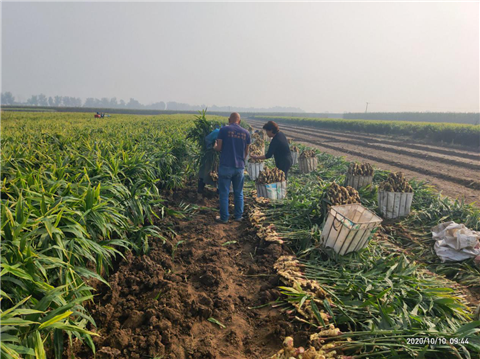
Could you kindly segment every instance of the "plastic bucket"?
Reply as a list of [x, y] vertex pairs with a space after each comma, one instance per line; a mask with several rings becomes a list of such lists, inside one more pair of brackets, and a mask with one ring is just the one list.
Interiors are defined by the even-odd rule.
[[309, 173], [313, 171], [317, 168], [317, 162], [318, 164], [317, 157], [311, 157], [309, 158], [299, 158], [299, 168], [301, 173]]
[[280, 200], [285, 198], [286, 196], [286, 185], [287, 187], [286, 181], [282, 181], [284, 182], [279, 182], [271, 184], [258, 184], [256, 185], [257, 191], [257, 197], [263, 197], [275, 200]]
[[252, 163], [248, 162], [247, 167], [247, 171], [249, 175], [249, 176], [252, 180], [256, 180], [258, 177], [260, 172], [263, 171], [264, 166], [264, 162], [256, 163]]
[[350, 186], [356, 189], [372, 184], [373, 180], [373, 176], [357, 176], [349, 174], [348, 173], [346, 178], [345, 185], [346, 186]]
[[340, 255], [342, 255], [362, 249], [368, 244], [372, 234], [383, 220], [375, 214], [359, 204], [347, 204], [349, 205], [335, 206], [331, 207], [321, 235], [321, 242], [323, 246], [333, 248], [334, 251]]
[[414, 192], [394, 192], [378, 191], [378, 200], [379, 210], [383, 217], [389, 219], [393, 219], [406, 216], [410, 213]]

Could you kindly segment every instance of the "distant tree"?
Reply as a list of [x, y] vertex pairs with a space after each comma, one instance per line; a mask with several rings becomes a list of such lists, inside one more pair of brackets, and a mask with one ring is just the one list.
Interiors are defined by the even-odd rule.
[[52, 107], [55, 105], [54, 100], [51, 96], [48, 98], [48, 105]]
[[122, 107], [126, 107], [126, 104], [124, 100], [122, 98], [119, 103], [119, 106]]
[[47, 98], [44, 94], [40, 94], [39, 96], [38, 94], [38, 105], [41, 106], [48, 106], [48, 102]]
[[162, 100], [161, 102], [157, 102], [144, 107], [151, 109], [164, 110], [166, 105]]
[[73, 103], [74, 107], [80, 107], [82, 106], [82, 102], [81, 98], [72, 98]]
[[38, 106], [38, 97], [36, 95], [32, 95], [31, 98], [30, 97], [27, 101], [27, 104], [33, 106]]
[[203, 108], [202, 107], [194, 105], [190, 105], [185, 103], [178, 103], [173, 101], [167, 103], [167, 109], [170, 110], [178, 110], [176, 111], [182, 110], [180, 111], [186, 110], [193, 111], [200, 110]]
[[95, 99], [93, 98], [87, 98], [84, 104], [84, 107], [88, 107], [90, 108], [95, 107]]
[[138, 101], [132, 98], [131, 97], [129, 101], [126, 106], [126, 107], [130, 108], [134, 108], [139, 109], [143, 107]]
[[62, 102], [62, 97], [60, 96], [55, 96], [54, 101], [54, 106], [58, 107], [61, 106]]
[[15, 97], [13, 96], [11, 92], [4, 92], [6, 93], [1, 93], [1, 104], [4, 105], [13, 105], [15, 101]]
[[[68, 97], [68, 101], [69, 105], [67, 106], [72, 107], [78, 107], [78, 100], [80, 99], [73, 97]], [[81, 104], [81, 99], [80, 102]]]
[[72, 106], [71, 105], [70, 101], [70, 97], [66, 96], [63, 96], [62, 99], [63, 106], [68, 107]]
[[108, 98], [105, 97], [101, 99], [100, 104], [101, 107], [105, 108], [109, 107], [110, 101]]
[[112, 98], [110, 100], [109, 106], [110, 108], [114, 108], [118, 107], [117, 97], [116, 99], [116, 97]]

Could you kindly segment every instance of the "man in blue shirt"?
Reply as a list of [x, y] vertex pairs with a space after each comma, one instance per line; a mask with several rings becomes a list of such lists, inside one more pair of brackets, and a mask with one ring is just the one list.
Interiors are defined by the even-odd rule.
[[233, 184], [235, 210], [234, 211], [234, 217], [236, 221], [242, 221], [244, 206], [243, 192], [245, 159], [247, 156], [250, 143], [250, 135], [248, 131], [239, 126], [241, 119], [239, 113], [231, 113], [229, 120], [229, 125], [220, 129], [214, 150], [221, 151], [218, 173], [218, 187], [220, 199], [220, 217], [216, 217], [216, 221], [220, 223], [228, 223], [229, 216], [228, 209], [228, 200], [230, 185]]

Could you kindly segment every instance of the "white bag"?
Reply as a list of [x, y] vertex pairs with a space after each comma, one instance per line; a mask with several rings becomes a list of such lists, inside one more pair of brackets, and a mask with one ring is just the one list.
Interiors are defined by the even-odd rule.
[[463, 224], [458, 224], [452, 221], [448, 222], [442, 223], [432, 228], [432, 238], [436, 241], [434, 247], [437, 255], [441, 258], [442, 262], [449, 261], [461, 261], [470, 258], [480, 256], [480, 232], [473, 231], [469, 229]]
[[284, 182], [279, 182], [271, 184], [258, 184], [256, 185], [257, 189], [257, 197], [263, 197], [275, 200], [280, 199], [284, 199], [286, 195], [286, 181], [282, 181]]

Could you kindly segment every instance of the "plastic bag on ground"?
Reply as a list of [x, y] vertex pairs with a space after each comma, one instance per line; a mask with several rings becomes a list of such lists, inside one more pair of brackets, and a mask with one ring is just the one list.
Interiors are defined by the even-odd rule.
[[480, 232], [473, 231], [469, 229], [463, 224], [458, 224], [452, 221], [449, 222], [441, 223], [432, 228], [432, 238], [436, 240], [434, 248], [436, 253], [443, 262], [448, 261], [460, 261], [480, 256]]

